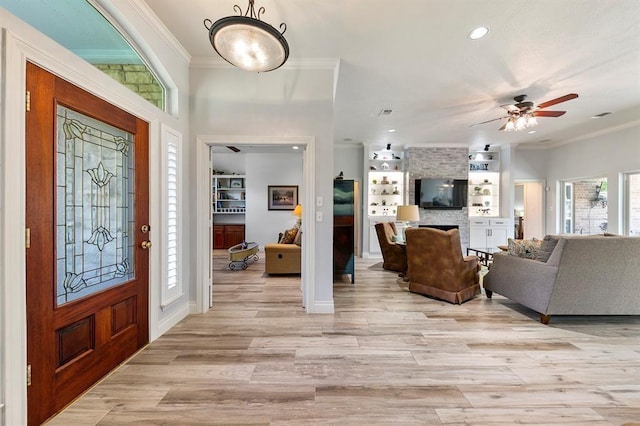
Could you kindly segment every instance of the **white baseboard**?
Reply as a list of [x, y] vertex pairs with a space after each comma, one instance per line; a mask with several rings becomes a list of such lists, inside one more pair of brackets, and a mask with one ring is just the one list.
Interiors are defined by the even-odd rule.
[[197, 303], [194, 301], [190, 301], [189, 304], [189, 313], [192, 314], [196, 314], [200, 313], [198, 310]]
[[313, 304], [308, 311], [308, 313], [333, 314], [334, 312], [334, 305], [333, 301], [318, 301]]
[[166, 318], [162, 319], [158, 324], [159, 337], [165, 333], [173, 327], [190, 313], [191, 303], [184, 303], [172, 314]]

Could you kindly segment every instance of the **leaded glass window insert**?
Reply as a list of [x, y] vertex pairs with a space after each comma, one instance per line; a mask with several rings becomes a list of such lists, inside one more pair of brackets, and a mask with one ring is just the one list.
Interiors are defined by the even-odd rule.
[[127, 282], [135, 277], [134, 188], [134, 135], [65, 107], [57, 105], [56, 191], [56, 273], [57, 277], [56, 298], [57, 305], [61, 305]]

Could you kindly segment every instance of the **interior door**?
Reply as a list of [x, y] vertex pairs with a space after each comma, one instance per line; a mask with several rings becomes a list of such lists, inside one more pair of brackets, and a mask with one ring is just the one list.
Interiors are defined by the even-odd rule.
[[26, 255], [27, 274], [27, 354], [31, 372], [31, 383], [28, 389], [28, 422], [35, 425], [43, 422], [148, 342], [148, 227], [143, 227], [148, 221], [148, 124], [34, 65], [27, 63], [27, 88], [30, 99], [26, 114], [26, 221], [28, 240]]

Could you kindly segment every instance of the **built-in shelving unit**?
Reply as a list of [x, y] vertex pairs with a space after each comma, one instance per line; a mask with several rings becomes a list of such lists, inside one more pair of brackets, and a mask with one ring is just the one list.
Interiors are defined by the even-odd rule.
[[499, 205], [500, 199], [499, 194], [500, 184], [500, 153], [488, 151], [471, 151], [469, 155], [469, 166], [468, 209], [470, 217], [497, 217], [499, 214]]
[[397, 211], [397, 206], [404, 204], [404, 152], [400, 150], [375, 149], [371, 149], [369, 153], [369, 159], [368, 163], [369, 169], [367, 177], [368, 183], [367, 212], [370, 218], [380, 217], [395, 218]]
[[246, 196], [245, 175], [212, 175], [212, 187], [213, 191], [212, 202], [212, 210], [213, 214], [245, 214], [246, 210]]
[[369, 188], [368, 201], [368, 214], [370, 217], [379, 216], [388, 216], [395, 217], [398, 206], [403, 204], [403, 186], [404, 172], [377, 172], [371, 171], [369, 174], [369, 180], [368, 184]]

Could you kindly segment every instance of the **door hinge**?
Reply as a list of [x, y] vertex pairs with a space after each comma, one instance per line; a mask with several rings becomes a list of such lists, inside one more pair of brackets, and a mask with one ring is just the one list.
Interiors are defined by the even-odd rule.
[[27, 386], [31, 386], [32, 382], [32, 368], [31, 364], [28, 364], [27, 367], [26, 376]]
[[26, 92], [25, 100], [26, 102], [25, 107], [27, 112], [31, 111], [30, 110], [30, 92], [28, 89]]
[[30, 232], [30, 228], [26, 228], [25, 233], [25, 248], [29, 249], [30, 248], [31, 238]]

